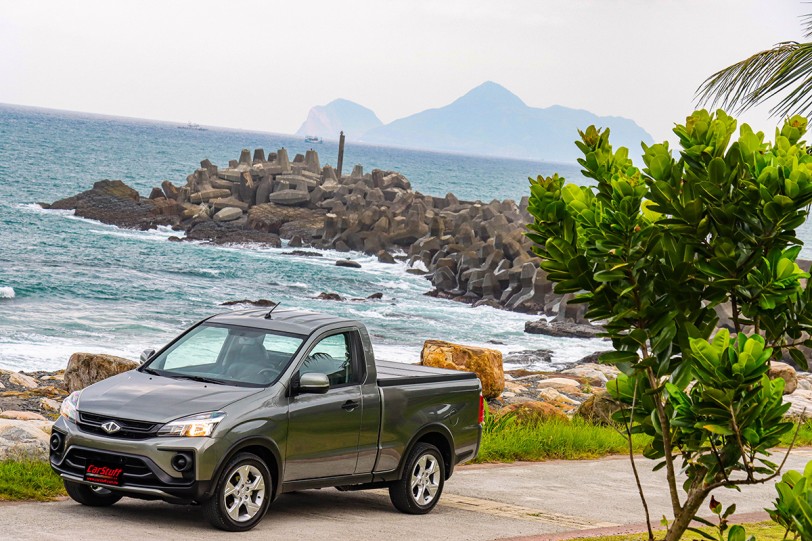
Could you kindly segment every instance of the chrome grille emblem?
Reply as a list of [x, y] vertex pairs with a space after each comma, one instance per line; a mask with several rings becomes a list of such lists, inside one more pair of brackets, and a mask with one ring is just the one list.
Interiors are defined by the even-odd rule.
[[100, 426], [106, 433], [111, 434], [115, 433], [121, 430], [121, 426], [114, 421], [107, 421]]

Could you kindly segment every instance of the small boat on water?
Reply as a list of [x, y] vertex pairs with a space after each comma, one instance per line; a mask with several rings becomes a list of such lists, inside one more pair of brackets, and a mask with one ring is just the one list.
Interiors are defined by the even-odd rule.
[[185, 129], [199, 131], [207, 131], [207, 129], [196, 123], [188, 122], [187, 125], [176, 126], [180, 129]]
[[306, 136], [305, 137], [305, 142], [310, 143], [316, 143], [320, 144], [324, 142], [322, 138], [317, 136], [308, 135]]

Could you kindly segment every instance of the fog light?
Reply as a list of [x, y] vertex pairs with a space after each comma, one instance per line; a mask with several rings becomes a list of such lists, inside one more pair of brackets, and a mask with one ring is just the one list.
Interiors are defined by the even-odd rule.
[[63, 442], [63, 438], [61, 434], [57, 432], [52, 432], [49, 442], [50, 449], [53, 453], [58, 454], [62, 451]]
[[192, 467], [193, 462], [191, 456], [187, 453], [177, 453], [171, 460], [171, 464], [174, 469], [179, 472], [184, 472], [189, 471]]

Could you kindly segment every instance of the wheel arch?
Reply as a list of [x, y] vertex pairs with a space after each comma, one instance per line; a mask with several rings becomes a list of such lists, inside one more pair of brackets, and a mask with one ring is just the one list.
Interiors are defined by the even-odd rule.
[[402, 478], [407, 459], [417, 443], [427, 443], [433, 445], [438, 448], [442, 456], [445, 467], [445, 479], [451, 478], [455, 464], [454, 441], [453, 436], [448, 428], [441, 424], [431, 424], [423, 427], [414, 435], [405, 448], [400, 460], [397, 471], [398, 478]]
[[272, 440], [259, 437], [251, 437], [239, 441], [232, 445], [219, 461], [214, 471], [212, 478], [212, 486], [210, 490], [214, 491], [218, 480], [223, 470], [230, 460], [239, 453], [244, 452], [252, 453], [262, 459], [270, 471], [272, 478], [272, 492], [271, 501], [275, 500], [278, 495], [281, 486], [282, 470], [282, 464], [281, 455], [277, 446]]

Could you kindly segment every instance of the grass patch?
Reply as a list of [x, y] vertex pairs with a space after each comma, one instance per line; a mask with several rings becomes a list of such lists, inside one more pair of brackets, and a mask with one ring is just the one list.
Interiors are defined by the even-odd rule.
[[[807, 447], [812, 446], [812, 420], [806, 420], [801, 422], [797, 437], [795, 444], [796, 447]], [[783, 435], [781, 442], [781, 447], [788, 447], [795, 435], [795, 429], [794, 429], [788, 433]]]
[[0, 461], [0, 500], [7, 501], [25, 500], [48, 501], [56, 497], [65, 495], [62, 479], [54, 473], [47, 461], [20, 460]]
[[[757, 523], [746, 523], [741, 525], [745, 527], [748, 536], [754, 535], [758, 541], [780, 541], [784, 540], [784, 528], [772, 522], [759, 522]], [[647, 541], [647, 534], [625, 534], [621, 535], [578, 538], [579, 541]], [[664, 538], [666, 531], [654, 531], [655, 538], [660, 539]], [[686, 532], [685, 539], [692, 539], [699, 538], [699, 536], [690, 532]], [[704, 527], [701, 529], [714, 536], [718, 536], [718, 532]]]
[[[627, 439], [614, 428], [596, 425], [577, 418], [569, 422], [558, 420], [548, 420], [531, 423], [511, 423], [496, 431], [483, 433], [481, 447], [476, 462], [539, 461], [553, 459], [588, 459], [614, 454], [626, 454], [628, 450]], [[633, 437], [634, 453], [640, 453], [649, 439], [642, 435]]]

